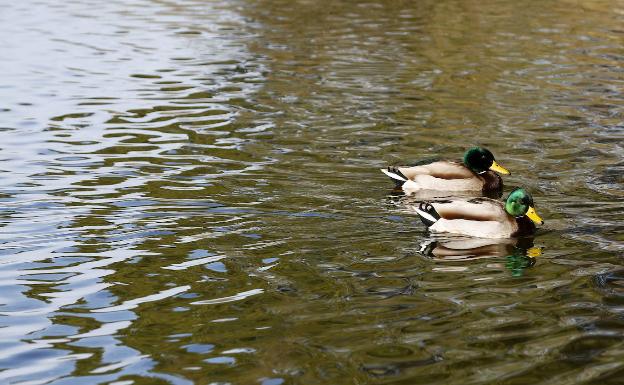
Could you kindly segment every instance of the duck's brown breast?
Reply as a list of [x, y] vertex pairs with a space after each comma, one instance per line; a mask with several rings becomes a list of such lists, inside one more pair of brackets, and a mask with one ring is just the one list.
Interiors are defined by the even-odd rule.
[[512, 234], [512, 237], [528, 235], [534, 234], [536, 230], [535, 224], [527, 217], [523, 216], [524, 217], [515, 218], [518, 229]]
[[503, 182], [501, 176], [496, 173], [492, 171], [488, 171], [484, 173], [479, 175], [482, 179], [484, 183], [482, 191], [485, 196], [498, 198], [502, 195], [503, 187]]

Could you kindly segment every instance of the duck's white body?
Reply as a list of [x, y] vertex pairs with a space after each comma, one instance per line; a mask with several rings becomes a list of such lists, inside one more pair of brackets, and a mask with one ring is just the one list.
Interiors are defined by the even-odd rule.
[[427, 190], [454, 192], [480, 192], [500, 189], [502, 185], [502, 180], [495, 172], [488, 171], [482, 174], [476, 174], [464, 165], [460, 163], [449, 161], [437, 161], [428, 164], [409, 167], [398, 167], [387, 169], [381, 169], [382, 172], [391, 178], [402, 187], [403, 191], [409, 194]]
[[[531, 224], [520, 218], [516, 219], [506, 212], [502, 202], [487, 198], [478, 198], [469, 200], [455, 200], [430, 203], [441, 218], [432, 218], [429, 230], [435, 233], [448, 233], [485, 238], [507, 238], [520, 235], [521, 229], [525, 232], [524, 225], [528, 226], [528, 231], [531, 232]], [[414, 207], [420, 216], [426, 218], [432, 216], [419, 208]]]

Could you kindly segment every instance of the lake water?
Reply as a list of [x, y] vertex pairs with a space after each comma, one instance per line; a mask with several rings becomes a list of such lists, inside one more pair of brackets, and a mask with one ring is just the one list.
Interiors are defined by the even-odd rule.
[[[623, 384], [624, 370], [624, 7], [623, 1], [397, 1], [256, 0], [248, 1], [36, 0], [3, 4], [0, 20], [0, 384], [20, 384], [202, 384]], [[458, 159], [466, 148], [478, 144], [488, 147], [514, 175], [505, 178], [506, 189], [522, 184], [532, 192], [545, 226], [523, 243], [478, 244], [473, 240], [432, 239], [380, 169], [388, 164], [438, 156]]]

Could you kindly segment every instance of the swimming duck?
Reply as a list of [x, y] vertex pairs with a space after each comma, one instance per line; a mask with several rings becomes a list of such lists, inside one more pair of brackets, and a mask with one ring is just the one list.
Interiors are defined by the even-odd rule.
[[390, 166], [386, 169], [380, 169], [408, 194], [425, 190], [434, 190], [452, 192], [478, 192], [488, 195], [493, 192], [498, 192], [498, 198], [503, 187], [502, 178], [497, 174], [510, 175], [509, 171], [496, 162], [492, 153], [487, 149], [480, 147], [472, 147], [465, 152], [462, 163], [450, 161], [437, 161], [411, 166]]
[[524, 188], [515, 188], [509, 195], [505, 202], [495, 200], [487, 198], [477, 198], [469, 200], [452, 200], [432, 202], [422, 202], [417, 209], [413, 206], [423, 223], [434, 233], [450, 233], [485, 238], [507, 238], [533, 234], [536, 229], [535, 225], [544, 223], [535, 210], [532, 196]]

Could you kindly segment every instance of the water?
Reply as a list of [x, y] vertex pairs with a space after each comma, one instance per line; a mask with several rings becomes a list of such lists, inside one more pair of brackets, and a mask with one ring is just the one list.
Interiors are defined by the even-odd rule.
[[[409, 384], [620, 384], [624, 375], [624, 198], [623, 123], [624, 3], [615, 1], [503, 2], [449, 1], [183, 1], [122, 0], [110, 1], [40, 1], [5, 3], [0, 14], [0, 324], [0, 383], [5, 384]], [[522, 244], [439, 239], [432, 257], [418, 252], [433, 240], [379, 169], [389, 163], [439, 156], [456, 159], [472, 144], [486, 145], [514, 175], [506, 178], [506, 191], [519, 184], [530, 189], [546, 225]]]

